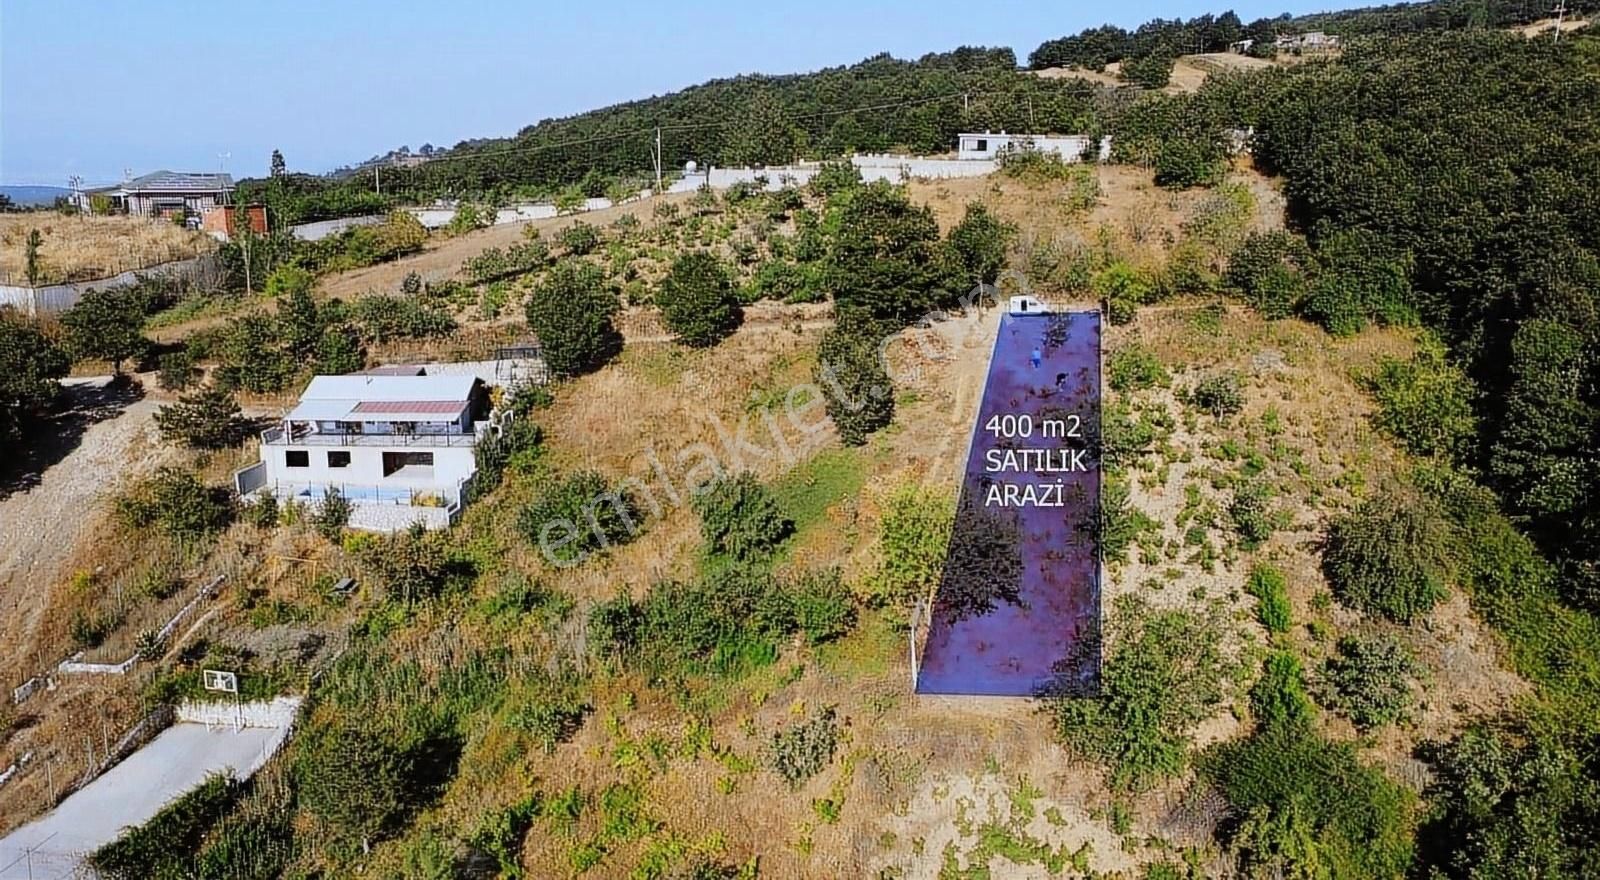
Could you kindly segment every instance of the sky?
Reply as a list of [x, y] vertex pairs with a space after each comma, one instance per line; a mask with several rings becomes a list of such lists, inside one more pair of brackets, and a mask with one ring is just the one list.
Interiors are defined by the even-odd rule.
[[[1011, 46], [1022, 61], [1042, 41], [1110, 21], [1129, 28], [1154, 17], [1186, 17], [1229, 9], [1224, 0], [1128, 0], [1115, 4], [998, 0], [811, 0], [805, 3], [702, 2], [673, 5], [659, 2], [498, 2], [494, 0], [338, 0], [229, 3], [158, 0], [0, 0], [0, 183], [65, 185], [70, 174], [92, 184], [120, 180], [125, 172], [225, 170], [237, 177], [265, 175], [272, 149], [281, 149], [291, 170], [320, 173], [402, 146], [449, 146], [465, 138], [511, 135], [524, 125], [741, 73], [792, 73], [851, 63], [883, 51], [905, 58], [967, 45]], [[1242, 20], [1349, 5], [1333, 0], [1254, 0], [1231, 4]]]

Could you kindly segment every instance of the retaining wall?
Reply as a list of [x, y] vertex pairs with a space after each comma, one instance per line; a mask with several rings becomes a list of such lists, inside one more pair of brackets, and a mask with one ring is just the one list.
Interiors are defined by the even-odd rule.
[[60, 313], [74, 306], [85, 292], [91, 289], [107, 289], [132, 285], [141, 277], [166, 277], [200, 281], [208, 279], [221, 270], [215, 255], [205, 255], [188, 260], [175, 261], [123, 272], [106, 278], [35, 287], [11, 285], [0, 285], [0, 307], [9, 306], [31, 317]]

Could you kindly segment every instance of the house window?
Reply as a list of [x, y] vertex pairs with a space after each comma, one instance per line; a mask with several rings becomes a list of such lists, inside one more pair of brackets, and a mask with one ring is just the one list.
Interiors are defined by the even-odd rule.
[[983, 152], [988, 150], [988, 139], [978, 139], [976, 142], [976, 151]]
[[285, 453], [285, 463], [287, 467], [294, 468], [305, 468], [309, 467], [309, 450], [287, 450]]
[[327, 464], [329, 468], [344, 468], [349, 466], [351, 461], [351, 452], [342, 450], [335, 450], [327, 452]]

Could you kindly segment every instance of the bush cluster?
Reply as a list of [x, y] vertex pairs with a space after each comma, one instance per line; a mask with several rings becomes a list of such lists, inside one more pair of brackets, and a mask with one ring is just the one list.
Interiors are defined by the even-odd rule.
[[1382, 615], [1403, 624], [1427, 613], [1446, 595], [1451, 566], [1449, 527], [1434, 504], [1412, 495], [1386, 495], [1366, 501], [1356, 510], [1333, 521], [1327, 536], [1323, 562], [1335, 595], [1344, 603], [1359, 610]]
[[769, 555], [793, 530], [793, 522], [786, 517], [772, 493], [751, 474], [742, 473], [734, 477], [722, 479], [700, 489], [692, 501], [692, 506], [701, 522], [701, 532], [709, 552], [727, 555], [738, 561], [749, 561]]
[[834, 710], [830, 708], [820, 712], [806, 721], [795, 724], [775, 733], [764, 753], [766, 763], [793, 788], [797, 788], [807, 780], [819, 773], [830, 763], [838, 745], [839, 729]]
[[854, 598], [835, 570], [815, 572], [781, 578], [753, 568], [735, 567], [689, 582], [662, 582], [652, 587], [640, 600], [624, 595], [594, 606], [589, 617], [590, 648], [597, 656], [616, 659], [658, 675], [733, 674], [770, 663], [776, 658], [778, 641], [799, 632], [814, 644], [833, 640], [848, 631], [855, 617]]

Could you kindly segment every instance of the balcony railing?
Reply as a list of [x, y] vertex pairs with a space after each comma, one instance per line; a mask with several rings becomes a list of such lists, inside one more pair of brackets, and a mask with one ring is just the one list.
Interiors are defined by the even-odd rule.
[[471, 447], [478, 443], [488, 428], [487, 420], [475, 423], [473, 432], [425, 433], [391, 433], [377, 434], [304, 431], [290, 436], [280, 424], [262, 431], [261, 440], [264, 445], [284, 446], [387, 447]]

